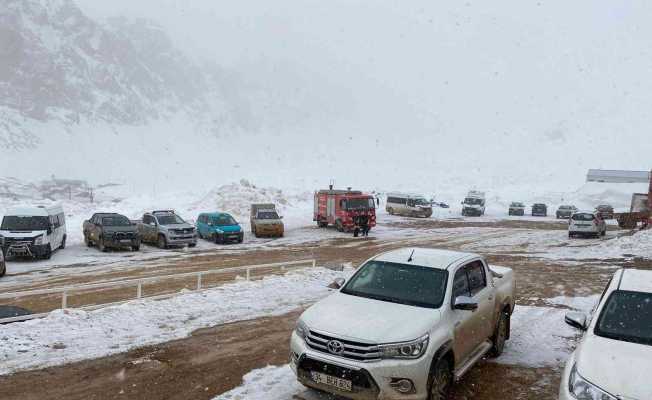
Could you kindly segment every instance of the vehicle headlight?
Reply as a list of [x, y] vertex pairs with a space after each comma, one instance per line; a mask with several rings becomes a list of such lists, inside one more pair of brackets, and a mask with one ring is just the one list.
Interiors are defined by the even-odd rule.
[[577, 371], [576, 363], [572, 368], [569, 378], [568, 386], [569, 390], [573, 397], [579, 400], [618, 400], [617, 398], [607, 393], [584, 379]]
[[429, 336], [427, 335], [413, 341], [408, 342], [387, 344], [378, 346], [382, 357], [383, 358], [416, 359], [422, 356], [426, 352], [429, 341]]
[[309, 330], [306, 324], [300, 320], [296, 323], [295, 331], [300, 338], [304, 340], [309, 333]]
[[34, 241], [34, 244], [39, 245], [41, 245], [43, 242], [43, 235], [40, 235], [36, 237]]
[[220, 229], [216, 229], [216, 231], [215, 229], [216, 233], [224, 233], [224, 231]]

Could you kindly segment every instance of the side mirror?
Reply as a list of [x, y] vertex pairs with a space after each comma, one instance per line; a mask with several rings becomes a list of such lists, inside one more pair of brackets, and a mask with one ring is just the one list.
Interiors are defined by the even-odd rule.
[[46, 231], [48, 235], [52, 234], [53, 230], [53, 228], [51, 224], [49, 227], [48, 225], [47, 231]]
[[587, 315], [583, 313], [577, 312], [570, 312], [565, 315], [565, 322], [569, 325], [573, 327], [582, 331], [586, 331], [588, 327], [587, 326]]
[[457, 296], [454, 301], [453, 308], [457, 310], [474, 311], [478, 309], [478, 303], [470, 297], [466, 296]]
[[345, 279], [343, 278], [336, 278], [328, 287], [332, 289], [340, 289], [344, 286], [345, 282]]

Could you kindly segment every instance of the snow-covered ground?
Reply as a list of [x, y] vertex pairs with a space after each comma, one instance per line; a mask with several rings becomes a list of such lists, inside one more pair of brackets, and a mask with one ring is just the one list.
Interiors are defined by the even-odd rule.
[[339, 272], [319, 267], [290, 272], [282, 276], [270, 276], [254, 281], [240, 281], [200, 292], [184, 293], [169, 299], [157, 301], [149, 300], [137, 301], [89, 312], [78, 310], [53, 311], [46, 318], [5, 325], [0, 332], [0, 375], [8, 374], [19, 370], [36, 369], [123, 352], [136, 347], [164, 342], [185, 337], [197, 329], [236, 321], [286, 313], [302, 305], [316, 301], [328, 295], [331, 290], [326, 287], [337, 277], [348, 276], [352, 270]]

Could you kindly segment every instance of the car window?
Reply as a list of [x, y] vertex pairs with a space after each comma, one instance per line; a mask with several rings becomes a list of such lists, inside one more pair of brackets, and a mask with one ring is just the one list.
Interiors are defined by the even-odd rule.
[[470, 296], [470, 291], [468, 279], [467, 274], [465, 268], [460, 268], [456, 273], [454, 277], [453, 284], [453, 294], [452, 298], [454, 299], [459, 296]]
[[648, 293], [631, 291], [617, 290], [610, 294], [603, 307], [594, 331], [596, 335], [612, 339], [647, 345], [652, 345], [652, 325], [649, 320], [652, 320], [652, 294]]
[[486, 287], [486, 282], [485, 271], [482, 262], [478, 261], [474, 261], [466, 266], [465, 268], [467, 271], [469, 281], [469, 285], [472, 296], [476, 294]]

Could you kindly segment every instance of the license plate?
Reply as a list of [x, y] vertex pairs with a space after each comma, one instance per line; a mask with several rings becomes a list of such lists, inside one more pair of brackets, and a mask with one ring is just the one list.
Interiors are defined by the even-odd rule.
[[129, 239], [123, 239], [119, 241], [122, 243], [131, 243], [131, 240]]
[[352, 391], [352, 382], [348, 380], [342, 379], [322, 373], [311, 371], [311, 377], [314, 382], [322, 384], [346, 391]]

